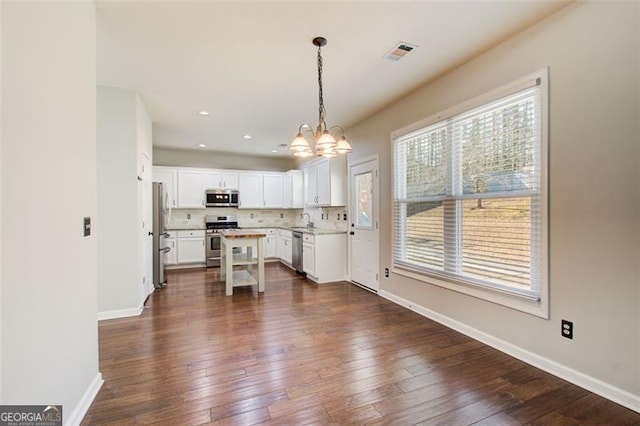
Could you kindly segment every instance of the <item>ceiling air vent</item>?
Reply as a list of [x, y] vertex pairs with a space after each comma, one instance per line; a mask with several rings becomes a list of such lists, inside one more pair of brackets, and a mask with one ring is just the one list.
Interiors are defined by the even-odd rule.
[[418, 46], [403, 42], [399, 42], [388, 54], [384, 55], [386, 59], [394, 61], [398, 61], [413, 50], [418, 47]]

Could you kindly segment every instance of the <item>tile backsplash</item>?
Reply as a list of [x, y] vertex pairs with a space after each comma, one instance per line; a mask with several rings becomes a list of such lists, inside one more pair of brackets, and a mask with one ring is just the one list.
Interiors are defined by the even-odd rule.
[[253, 210], [247, 209], [225, 208], [189, 209], [172, 209], [169, 217], [168, 224], [168, 229], [204, 229], [205, 223], [205, 216], [209, 215], [220, 216], [237, 216], [240, 227], [296, 227], [305, 226], [308, 220], [304, 213], [308, 213], [316, 228], [343, 231], [348, 230], [347, 221], [343, 220], [347, 208], [341, 207], [326, 208], [286, 209], [276, 209], [272, 210], [260, 209]]

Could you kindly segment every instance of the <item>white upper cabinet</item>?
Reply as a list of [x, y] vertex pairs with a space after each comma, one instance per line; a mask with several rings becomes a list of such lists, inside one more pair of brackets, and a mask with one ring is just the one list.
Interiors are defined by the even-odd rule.
[[304, 184], [305, 204], [308, 206], [346, 206], [346, 159], [343, 155], [332, 159], [323, 159], [314, 161], [304, 168]]
[[263, 208], [262, 183], [262, 173], [243, 172], [238, 175], [239, 204], [239, 208]]
[[302, 208], [304, 203], [302, 170], [292, 170], [286, 173], [277, 172], [243, 171], [153, 166], [153, 181], [164, 182], [164, 189], [168, 205], [165, 207], [189, 209], [198, 209], [206, 207], [205, 193], [207, 189], [233, 189], [239, 191], [239, 208], [248, 209], [259, 209], [266, 208], [275, 209]]
[[206, 172], [205, 173], [205, 189], [238, 189], [238, 173], [229, 171], [221, 171], [215, 170]]
[[215, 189], [222, 188], [222, 173], [218, 171], [212, 172], [206, 172], [204, 177], [205, 185], [205, 189]]
[[283, 173], [271, 172], [262, 173], [258, 172], [240, 172], [238, 180], [239, 199], [240, 203], [239, 208], [285, 208], [283, 198], [283, 185], [284, 177]]
[[285, 208], [283, 200], [283, 185], [284, 177], [282, 173], [278, 173], [274, 174], [263, 174], [263, 208]]
[[233, 189], [237, 190], [238, 188], [238, 176], [239, 176], [237, 172], [228, 172], [226, 171], [222, 173], [222, 178], [223, 188], [228, 189]]
[[184, 169], [178, 171], [178, 208], [205, 208], [205, 200], [204, 196], [205, 186], [205, 174], [200, 171], [188, 171]]
[[305, 168], [303, 172], [304, 174], [304, 198], [306, 206], [318, 206], [318, 195], [317, 191], [318, 179], [318, 172], [317, 165], [312, 165]]
[[317, 163], [317, 205], [324, 206], [332, 205], [332, 191], [338, 191], [338, 188], [332, 188], [331, 175], [331, 164], [329, 159]]
[[288, 208], [303, 208], [304, 206], [303, 172], [300, 170], [290, 170], [284, 175], [283, 200], [283, 207]]
[[163, 183], [163, 189], [165, 197], [165, 208], [177, 208], [177, 173], [176, 169], [165, 167], [153, 167], [153, 181]]

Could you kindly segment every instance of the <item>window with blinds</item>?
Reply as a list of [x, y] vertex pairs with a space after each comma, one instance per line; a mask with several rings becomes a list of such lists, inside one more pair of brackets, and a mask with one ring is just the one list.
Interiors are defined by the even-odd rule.
[[540, 76], [499, 91], [499, 95], [489, 95], [431, 119], [423, 126], [393, 136], [394, 169], [393, 179], [393, 267], [432, 277], [451, 283], [497, 291], [536, 301], [540, 301], [546, 281], [544, 277], [546, 217], [546, 170], [546, 139], [543, 135], [543, 109], [543, 100]]

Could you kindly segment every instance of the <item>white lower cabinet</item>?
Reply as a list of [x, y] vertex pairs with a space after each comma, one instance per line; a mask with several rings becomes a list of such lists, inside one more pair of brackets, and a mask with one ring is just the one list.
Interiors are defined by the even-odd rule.
[[287, 230], [282, 230], [281, 228], [278, 232], [276, 255], [282, 262], [291, 267], [292, 261], [292, 232]]
[[303, 271], [307, 274], [312, 276], [316, 276], [315, 267], [315, 244], [312, 240], [310, 243], [307, 239], [303, 237]]
[[165, 265], [169, 265], [169, 266], [177, 264], [177, 252], [176, 237], [174, 232], [168, 232], [169, 236], [164, 237], [164, 247], [171, 249], [164, 254], [165, 258]]
[[205, 263], [205, 230], [195, 230], [193, 231], [177, 231], [177, 264], [201, 263]]
[[273, 229], [266, 229], [265, 232], [266, 236], [265, 241], [265, 258], [277, 258], [277, 249], [276, 245], [277, 235], [277, 230]]
[[345, 232], [340, 234], [323, 234], [317, 235], [303, 234], [303, 269], [309, 279], [317, 283], [325, 283], [345, 280], [347, 269], [347, 237]]

